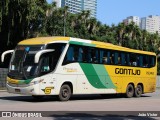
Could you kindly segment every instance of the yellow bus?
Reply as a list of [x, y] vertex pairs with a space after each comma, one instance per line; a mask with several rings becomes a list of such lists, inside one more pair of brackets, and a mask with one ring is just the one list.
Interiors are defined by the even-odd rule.
[[103, 95], [108, 94], [117, 94], [122, 93], [126, 95], [126, 97], [130, 98], [134, 96], [140, 98], [141, 94], [154, 92], [156, 88], [157, 64], [156, 58], [156, 54], [152, 52], [143, 51], [131, 49], [107, 43], [95, 41], [69, 37], [40, 37], [21, 41], [14, 50], [9, 50], [3, 53], [1, 57], [3, 63], [6, 54], [12, 53], [7, 80], [7, 88], [8, 92], [13, 93], [32, 95], [33, 97], [38, 98], [47, 95], [57, 95], [61, 101], [68, 101], [71, 95], [80, 94], [99, 94]]

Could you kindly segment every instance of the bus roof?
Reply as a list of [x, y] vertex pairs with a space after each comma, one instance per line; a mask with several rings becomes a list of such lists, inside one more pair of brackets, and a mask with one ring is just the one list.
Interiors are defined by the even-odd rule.
[[54, 41], [68, 42], [72, 44], [75, 44], [87, 46], [92, 46], [100, 48], [104, 48], [116, 50], [119, 50], [127, 52], [139, 53], [143, 54], [156, 55], [155, 53], [151, 52], [144, 51], [140, 50], [136, 50], [124, 47], [118, 46], [119, 45], [114, 45], [110, 43], [101, 42], [97, 41], [88, 40], [77, 38], [67, 37], [63, 37], [59, 36], [61, 37], [55, 36], [57, 37], [41, 37], [33, 38], [25, 40], [22, 41], [17, 44], [20, 45], [41, 45], [56, 42]]
[[38, 38], [33, 38], [25, 40], [22, 41], [17, 44], [21, 45], [41, 45], [56, 41], [69, 41], [70, 37], [36, 37]]

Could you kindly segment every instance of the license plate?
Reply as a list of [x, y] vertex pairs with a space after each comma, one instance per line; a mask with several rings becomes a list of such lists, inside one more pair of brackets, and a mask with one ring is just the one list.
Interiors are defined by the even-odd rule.
[[20, 89], [14, 89], [16, 90], [14, 91], [19, 93], [20, 91]]

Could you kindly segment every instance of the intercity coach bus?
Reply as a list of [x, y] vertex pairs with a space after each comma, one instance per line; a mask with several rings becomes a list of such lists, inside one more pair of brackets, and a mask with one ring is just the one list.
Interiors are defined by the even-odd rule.
[[14, 50], [9, 50], [4, 52], [1, 57], [1, 61], [3, 62], [6, 54], [13, 53], [10, 61], [9, 70], [7, 78], [7, 89], [9, 93], [25, 94], [30, 95], [37, 98], [47, 95], [57, 95], [61, 101], [68, 101], [71, 95], [78, 94], [99, 94], [103, 95], [108, 94], [116, 94], [120, 93], [125, 94], [127, 98], [136, 97], [140, 97], [142, 94], [154, 92], [156, 88], [157, 62], [156, 58], [156, 54], [152, 52], [143, 51], [131, 49], [107, 43], [76, 38], [68, 37], [40, 37], [26, 40], [19, 42], [17, 46]]

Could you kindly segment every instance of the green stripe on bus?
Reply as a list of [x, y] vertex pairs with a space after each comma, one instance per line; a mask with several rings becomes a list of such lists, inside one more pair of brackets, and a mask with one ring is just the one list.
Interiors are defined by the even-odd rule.
[[100, 81], [100, 80], [93, 66], [91, 65], [93, 64], [90, 64], [80, 63], [80, 65], [84, 72], [88, 80], [93, 87], [98, 88], [106, 88]]
[[93, 87], [101, 89], [108, 88], [116, 88], [112, 82], [109, 76], [108, 75], [108, 74], [104, 66], [105, 65], [99, 65], [93, 64], [95, 65], [84, 63], [80, 63], [80, 65], [86, 76], [89, 82]]
[[105, 65], [99, 65], [93, 64], [94, 70], [95, 68], [97, 75], [98, 73], [98, 76], [103, 84], [107, 87], [105, 88], [116, 88], [116, 87], [113, 83], [109, 75], [104, 66]]
[[71, 41], [68, 43], [73, 44], [85, 46], [95, 47], [96, 45], [88, 43], [84, 43], [75, 41]]
[[28, 84], [34, 79], [30, 79], [26, 80], [20, 80], [19, 79], [18, 84]]

